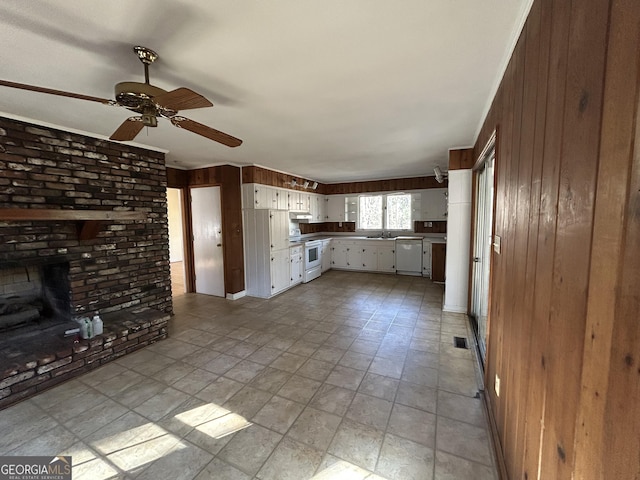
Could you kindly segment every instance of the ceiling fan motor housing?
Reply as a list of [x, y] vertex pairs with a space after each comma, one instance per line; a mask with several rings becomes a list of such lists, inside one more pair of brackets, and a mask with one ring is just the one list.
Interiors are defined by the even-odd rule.
[[177, 111], [158, 106], [153, 102], [153, 98], [167, 93], [167, 91], [158, 87], [149, 84], [137, 82], [122, 82], [115, 85], [115, 95], [117, 103], [132, 111], [143, 114], [143, 116], [154, 117], [154, 123], [149, 119], [149, 125], [145, 119], [145, 125], [150, 126], [157, 126], [157, 121], [155, 117], [163, 116], [168, 117], [175, 115]]

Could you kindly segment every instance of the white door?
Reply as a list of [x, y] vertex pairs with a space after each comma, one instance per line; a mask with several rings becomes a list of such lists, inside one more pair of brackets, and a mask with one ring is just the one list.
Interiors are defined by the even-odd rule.
[[224, 281], [224, 266], [222, 242], [221, 204], [220, 195], [220, 187], [201, 187], [199, 188], [191, 188], [192, 216], [194, 262], [196, 279], [196, 292], [206, 294], [225, 297]]
[[476, 177], [476, 210], [474, 240], [471, 311], [483, 363], [485, 358], [488, 334], [487, 327], [489, 307], [490, 262], [491, 258], [494, 196], [494, 149], [491, 149], [488, 154]]

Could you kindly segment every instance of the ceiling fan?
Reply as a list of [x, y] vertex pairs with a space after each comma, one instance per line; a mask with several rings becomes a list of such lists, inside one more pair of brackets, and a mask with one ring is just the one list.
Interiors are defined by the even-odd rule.
[[201, 95], [187, 88], [182, 87], [171, 91], [164, 90], [149, 83], [149, 67], [158, 57], [157, 53], [148, 48], [136, 45], [133, 49], [144, 66], [145, 82], [122, 82], [115, 85], [115, 100], [112, 100], [70, 92], [7, 81], [0, 79], [0, 86], [20, 89], [96, 102], [108, 105], [122, 106], [141, 115], [128, 117], [109, 138], [116, 141], [132, 141], [144, 127], [156, 127], [158, 117], [167, 118], [176, 127], [185, 129], [230, 147], [236, 147], [242, 144], [242, 140], [177, 114], [181, 110], [201, 108], [214, 106], [211, 102]]

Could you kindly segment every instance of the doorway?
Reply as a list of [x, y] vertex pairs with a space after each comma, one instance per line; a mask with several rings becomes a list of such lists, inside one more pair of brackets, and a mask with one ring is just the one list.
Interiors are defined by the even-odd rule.
[[221, 191], [221, 187], [215, 186], [213, 187], [194, 187], [190, 188], [193, 241], [194, 271], [195, 275], [195, 292], [199, 293], [224, 297], [225, 293], [224, 278], [224, 262], [222, 236]]
[[475, 221], [472, 278], [471, 317], [479, 348], [480, 354], [483, 364], [485, 363], [488, 335], [489, 290], [490, 284], [491, 253], [493, 233], [494, 189], [495, 137], [492, 137], [475, 172]]
[[186, 293], [185, 252], [183, 223], [184, 221], [183, 215], [182, 194], [181, 190], [176, 188], [167, 188], [168, 231], [169, 235], [169, 253], [171, 280], [172, 296], [178, 296]]

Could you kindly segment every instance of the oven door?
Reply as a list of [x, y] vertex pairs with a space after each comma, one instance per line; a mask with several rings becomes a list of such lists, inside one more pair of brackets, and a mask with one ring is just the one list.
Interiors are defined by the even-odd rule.
[[305, 265], [304, 267], [305, 271], [312, 269], [316, 267], [321, 266], [321, 242], [313, 242], [305, 245]]

